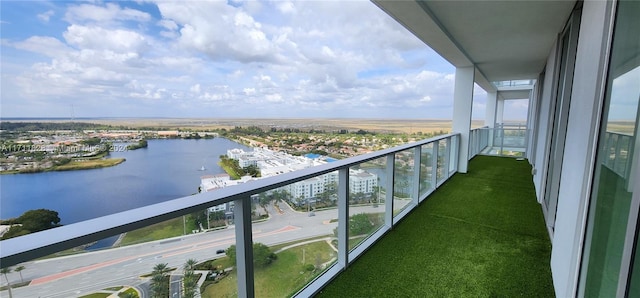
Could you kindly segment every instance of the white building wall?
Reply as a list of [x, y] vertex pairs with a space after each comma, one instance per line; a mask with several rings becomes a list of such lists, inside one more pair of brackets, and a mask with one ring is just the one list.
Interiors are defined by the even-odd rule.
[[485, 116], [485, 120], [484, 125], [489, 127], [490, 128], [494, 128], [496, 120], [497, 98], [497, 91], [493, 92], [487, 92], [486, 107]]
[[377, 176], [370, 173], [366, 173], [366, 175], [362, 175], [357, 173], [352, 173], [349, 178], [350, 190], [351, 193], [373, 193], [373, 187], [377, 186]]
[[244, 168], [252, 165], [255, 166], [257, 165], [257, 160], [250, 158], [240, 157], [238, 160], [238, 165], [242, 168]]
[[227, 157], [231, 159], [238, 159], [241, 155], [245, 153], [244, 150], [236, 148], [237, 149], [233, 149], [227, 150]]
[[556, 76], [556, 61], [557, 43], [554, 43], [547, 61], [545, 71], [545, 75], [542, 96], [539, 100], [540, 108], [540, 112], [537, 118], [537, 134], [535, 156], [533, 167], [534, 171], [533, 180], [537, 196], [538, 202], [542, 202], [544, 198], [544, 189], [546, 181], [546, 177], [548, 162], [550, 140], [552, 129], [553, 108], [552, 103], [556, 89], [553, 85], [553, 81]]
[[453, 117], [452, 130], [455, 133], [460, 133], [459, 144], [458, 172], [467, 174], [469, 146], [469, 137], [471, 125], [471, 119], [473, 100], [474, 79], [475, 71], [475, 67], [471, 66], [472, 67], [456, 67], [454, 93]]
[[526, 157], [532, 165], [535, 158], [533, 155], [534, 150], [533, 149], [534, 140], [533, 139], [534, 135], [533, 131], [534, 123], [537, 123], [537, 108], [539, 103], [538, 99], [540, 84], [536, 83], [532, 89], [530, 95], [528, 107], [527, 124], [527, 142]]

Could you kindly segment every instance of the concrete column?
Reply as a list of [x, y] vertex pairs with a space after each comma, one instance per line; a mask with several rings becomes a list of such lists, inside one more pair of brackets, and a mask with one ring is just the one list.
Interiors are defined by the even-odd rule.
[[235, 200], [234, 213], [234, 218], [236, 242], [236, 261], [238, 297], [248, 298], [249, 297], [254, 297], [254, 284], [253, 251], [251, 213], [251, 198]]
[[460, 67], [456, 68], [454, 95], [453, 120], [453, 132], [461, 134], [459, 150], [458, 168], [458, 172], [463, 173], [467, 173], [469, 150], [469, 136], [471, 125], [471, 117], [473, 100], [474, 78], [475, 68], [473, 67]]
[[345, 268], [348, 266], [349, 262], [348, 256], [349, 252], [348, 242], [349, 236], [349, 184], [349, 168], [343, 168], [338, 171], [339, 178], [338, 183], [338, 229], [337, 227], [338, 235], [338, 258], [337, 262], [340, 267]]
[[496, 113], [495, 118], [495, 122], [498, 123], [502, 124], [503, 123], [504, 109], [505, 100], [503, 99], [498, 99], [497, 102]]
[[493, 147], [494, 133], [493, 127], [494, 129], [496, 121], [497, 105], [497, 91], [493, 92], [487, 92], [486, 112], [485, 115], [485, 126], [487, 126], [491, 129], [488, 132], [488, 139], [487, 144], [489, 147]]
[[497, 91], [495, 92], [487, 92], [487, 99], [486, 106], [485, 121], [484, 125], [489, 127], [490, 128], [494, 128], [496, 120], [497, 98]]

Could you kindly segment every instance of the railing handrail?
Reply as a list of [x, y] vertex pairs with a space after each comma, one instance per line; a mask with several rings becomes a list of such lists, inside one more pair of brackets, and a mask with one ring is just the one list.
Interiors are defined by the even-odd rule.
[[[604, 140], [605, 144], [602, 146], [608, 146], [605, 148], [608, 152], [610, 149], [614, 149], [613, 158], [610, 158], [610, 155], [602, 159], [602, 164], [613, 172], [620, 177], [625, 180], [629, 179], [631, 167], [629, 161], [630, 156], [628, 155], [621, 168], [618, 162], [618, 158], [620, 157], [621, 150], [624, 149], [629, 150], [632, 145], [632, 142], [627, 143], [627, 148], [623, 148], [620, 144], [621, 138], [624, 138], [630, 141], [633, 140], [634, 135], [620, 132], [606, 131]], [[616, 141], [612, 144], [611, 135], [616, 135]]]
[[611, 134], [619, 135], [623, 136], [628, 137], [632, 137], [635, 135], [631, 134], [620, 132], [607, 131], [604, 133]]
[[413, 148], [431, 143], [454, 136], [461, 135], [458, 133], [452, 133], [361, 155], [321, 165], [279, 175], [265, 178], [234, 186], [222, 188], [212, 192], [207, 192], [175, 199], [138, 208], [104, 216], [43, 231], [1, 241], [0, 262], [3, 268], [48, 255], [54, 252], [60, 251], [154, 224], [202, 210], [206, 208], [236, 200], [249, 200], [252, 195], [311, 178], [346, 168]]

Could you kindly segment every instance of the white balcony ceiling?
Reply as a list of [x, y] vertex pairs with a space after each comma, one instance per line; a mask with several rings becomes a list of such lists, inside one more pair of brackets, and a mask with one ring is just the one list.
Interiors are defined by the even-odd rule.
[[494, 91], [490, 81], [497, 81], [527, 79], [536, 79], [543, 70], [552, 47], [575, 5], [575, 1], [488, 1], [484, 0], [462, 1], [395, 1], [373, 0], [373, 2], [456, 67], [464, 67], [476, 65], [476, 82], [487, 91]]

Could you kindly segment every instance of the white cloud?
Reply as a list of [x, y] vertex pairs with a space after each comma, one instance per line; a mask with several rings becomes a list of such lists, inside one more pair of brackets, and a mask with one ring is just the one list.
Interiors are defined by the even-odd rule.
[[269, 102], [275, 103], [279, 102], [283, 102], [283, 99], [281, 95], [279, 94], [269, 94], [265, 96], [265, 99]]
[[163, 20], [158, 21], [158, 25], [165, 28], [165, 29], [174, 31], [178, 29], [178, 26], [174, 21], [170, 20], [163, 19]]
[[[21, 40], [2, 40], [2, 46], [41, 54], [38, 59], [30, 58], [20, 72], [3, 76], [3, 85], [15, 86], [16, 94], [42, 102], [50, 101], [52, 97], [109, 108], [112, 113], [133, 116], [138, 112], [151, 114], [139, 116], [231, 116], [246, 117], [266, 115], [277, 116], [295, 111], [301, 116], [340, 117], [404, 117], [408, 114], [426, 118], [450, 118], [453, 86], [453, 68], [442, 70], [426, 68], [435, 59], [442, 64], [440, 58], [378, 8], [369, 2], [279, 2], [240, 1], [229, 4], [225, 1], [190, 1], [170, 2], [162, 0], [156, 3], [160, 15], [131, 8], [128, 2], [84, 4], [59, 7], [55, 11], [65, 10], [66, 29], [54, 34], [35, 34]], [[180, 110], [165, 108], [169, 104], [179, 106]], [[95, 109], [95, 117], [106, 111]], [[226, 107], [223, 114], [219, 109], [220, 105]], [[141, 7], [155, 4], [146, 2]]]
[[255, 95], [256, 93], [256, 89], [254, 88], [244, 88], [243, 90], [244, 94], [249, 96], [251, 95]]
[[49, 10], [45, 12], [37, 15], [37, 18], [46, 23], [47, 22], [49, 22], [51, 15], [52, 17], [55, 13], [53, 10]]
[[63, 55], [71, 50], [67, 45], [63, 43], [59, 40], [55, 38], [46, 36], [32, 36], [23, 41], [14, 43], [13, 44], [14, 47], [25, 50], [51, 57], [58, 57]]
[[119, 29], [111, 30], [99, 27], [92, 27], [77, 25], [74, 24], [68, 27], [66, 32], [63, 35], [68, 44], [75, 46], [82, 49], [91, 49], [108, 50], [116, 52], [138, 52], [142, 51], [149, 46], [144, 36], [134, 31]]
[[107, 22], [129, 20], [141, 22], [149, 21], [151, 17], [148, 13], [133, 9], [127, 8], [121, 8], [117, 3], [108, 3], [104, 6], [102, 6], [87, 4], [83, 4], [69, 7], [65, 15], [65, 19], [72, 23], [86, 21]]
[[159, 2], [158, 6], [165, 20], [171, 20], [180, 26], [178, 41], [184, 47], [207, 55], [216, 61], [231, 60], [246, 63], [258, 61], [275, 61], [276, 48], [263, 31], [261, 23], [256, 21], [253, 17], [242, 10], [218, 1], [210, 2], [198, 1], [178, 2], [180, 3]]
[[277, 7], [280, 12], [284, 14], [292, 14], [296, 12], [296, 9], [294, 5], [291, 1], [279, 1], [281, 2], [277, 3]]

